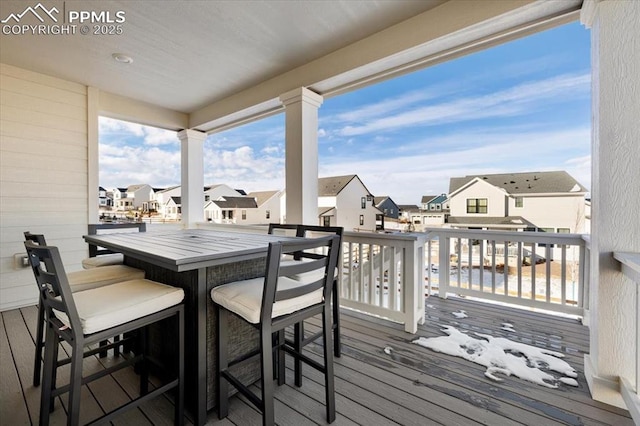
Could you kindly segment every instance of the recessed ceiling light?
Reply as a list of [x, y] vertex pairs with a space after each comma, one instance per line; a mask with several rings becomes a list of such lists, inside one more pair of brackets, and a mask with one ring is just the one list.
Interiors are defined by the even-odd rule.
[[133, 60], [130, 56], [120, 53], [116, 53], [112, 54], [112, 56], [116, 61], [122, 63], [129, 64], [133, 62]]

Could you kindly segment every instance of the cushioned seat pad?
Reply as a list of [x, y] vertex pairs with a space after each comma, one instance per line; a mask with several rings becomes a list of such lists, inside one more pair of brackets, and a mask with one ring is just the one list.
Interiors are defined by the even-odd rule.
[[[90, 334], [128, 322], [162, 310], [181, 303], [184, 297], [184, 291], [179, 288], [144, 279], [136, 279], [89, 290], [74, 293], [73, 298], [79, 315], [83, 330], [83, 334]], [[55, 310], [56, 315], [65, 325], [70, 326], [67, 315]]]
[[108, 266], [67, 273], [67, 276], [72, 292], [84, 291], [124, 281], [140, 279], [144, 279], [145, 275], [144, 271], [131, 267], [123, 265]]
[[94, 268], [107, 266], [112, 265], [119, 265], [123, 264], [124, 258], [123, 254], [119, 253], [111, 253], [113, 254], [108, 254], [91, 257], [82, 260], [82, 267], [85, 269], [90, 269]]
[[[211, 290], [211, 296], [213, 301], [228, 310], [235, 313], [251, 323], [256, 324], [260, 321], [260, 315], [264, 284], [264, 277], [229, 283], [216, 287]], [[322, 288], [301, 296], [275, 302], [273, 306], [272, 317], [274, 318], [297, 311], [311, 305], [321, 303], [323, 299], [323, 293]], [[284, 290], [300, 286], [300, 282], [286, 277], [280, 277], [277, 286], [277, 290]]]

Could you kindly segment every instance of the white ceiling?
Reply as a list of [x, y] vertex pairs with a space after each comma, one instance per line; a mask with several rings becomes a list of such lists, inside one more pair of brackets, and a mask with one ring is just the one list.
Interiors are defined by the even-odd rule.
[[[72, 81], [181, 112], [189, 113], [323, 56], [441, 4], [444, 0], [386, 0], [253, 1], [44, 1], [44, 5], [49, 8], [55, 5], [60, 10], [115, 11], [124, 10], [126, 20], [122, 25], [122, 35], [0, 35], [0, 62]], [[4, 19], [11, 13], [20, 13], [28, 6], [35, 6], [38, 1], [2, 1], [0, 5], [0, 18]], [[130, 54], [134, 63], [127, 65], [114, 61], [112, 53]], [[25, 16], [21, 24], [30, 18]]]

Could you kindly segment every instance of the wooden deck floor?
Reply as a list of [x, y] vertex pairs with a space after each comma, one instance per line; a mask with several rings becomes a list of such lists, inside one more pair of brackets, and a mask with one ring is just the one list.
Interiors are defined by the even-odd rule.
[[[575, 320], [456, 298], [441, 300], [433, 297], [427, 299], [426, 322], [415, 336], [405, 333], [402, 326], [347, 312], [343, 315], [344, 354], [335, 363], [337, 425], [471, 425], [476, 424], [499, 425], [633, 425], [626, 411], [594, 401], [590, 398], [583, 372], [583, 355], [588, 349], [588, 330]], [[550, 389], [512, 377], [505, 377], [503, 382], [494, 382], [484, 376], [485, 368], [462, 359], [438, 353], [411, 343], [419, 336], [430, 337], [443, 335], [440, 326], [447, 324], [465, 330], [499, 336], [564, 353], [568, 362], [579, 372], [577, 388], [563, 385], [557, 389]], [[39, 388], [32, 388], [33, 335], [35, 327], [36, 307], [2, 312], [0, 327], [0, 424], [5, 425], [38, 424]], [[286, 384], [276, 390], [276, 419], [279, 425], [302, 425], [325, 424], [323, 379], [314, 369], [306, 368], [303, 388], [294, 388], [290, 369]], [[137, 392], [137, 376], [129, 369], [96, 381], [83, 390], [81, 415], [84, 423], [127, 400]], [[173, 405], [168, 397], [163, 396], [118, 418], [113, 424], [171, 424]], [[241, 398], [233, 397], [228, 418], [220, 422], [215, 411], [209, 412], [208, 425], [259, 425], [260, 414]], [[112, 362], [111, 357], [101, 360], [95, 357], [85, 361], [85, 372], [97, 370]], [[64, 424], [66, 400], [62, 398], [52, 416], [52, 424]], [[457, 319], [451, 313], [461, 309], [467, 311], [468, 318]], [[500, 330], [504, 321], [513, 324], [516, 333]], [[317, 357], [322, 348], [311, 345], [309, 355]], [[69, 379], [61, 372], [62, 381]], [[318, 321], [309, 328], [317, 327]]]

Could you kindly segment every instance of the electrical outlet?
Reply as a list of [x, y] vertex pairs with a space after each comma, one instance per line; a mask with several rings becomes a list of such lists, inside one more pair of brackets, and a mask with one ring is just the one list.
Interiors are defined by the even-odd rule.
[[14, 254], [14, 269], [21, 269], [29, 267], [29, 261], [27, 255], [23, 253], [16, 253], [18, 254]]

